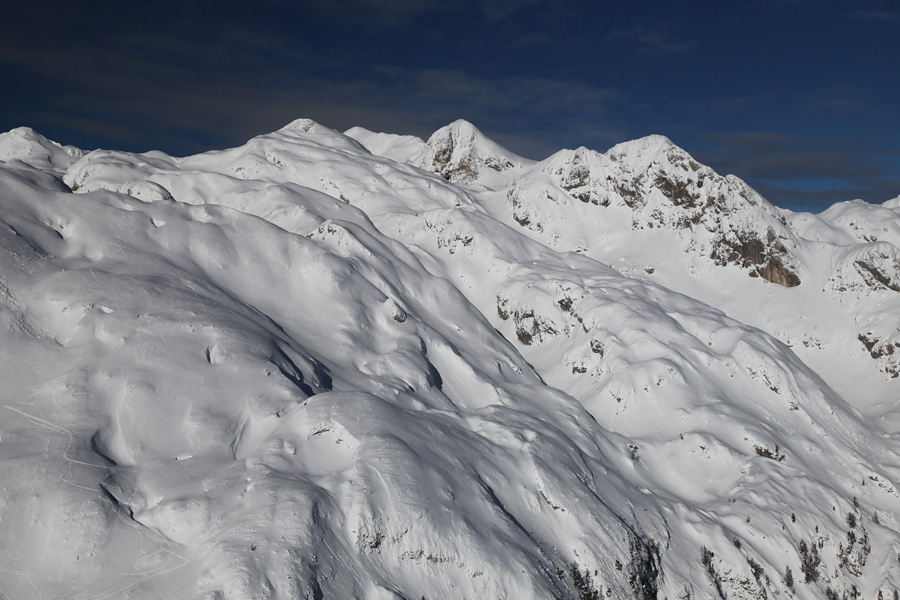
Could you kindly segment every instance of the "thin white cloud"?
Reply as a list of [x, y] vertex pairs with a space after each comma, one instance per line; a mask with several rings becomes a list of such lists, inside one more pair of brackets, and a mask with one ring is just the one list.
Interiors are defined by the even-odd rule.
[[637, 26], [631, 28], [614, 30], [604, 38], [604, 42], [610, 45], [622, 45], [628, 47], [638, 54], [650, 58], [657, 58], [683, 52], [696, 46], [697, 42], [682, 39], [671, 33], [667, 27], [657, 28], [650, 28], [643, 26]]
[[870, 8], [868, 9], [857, 9], [849, 11], [848, 14], [853, 18], [861, 20], [889, 23], [895, 23], [900, 22], [900, 10], [878, 9]]

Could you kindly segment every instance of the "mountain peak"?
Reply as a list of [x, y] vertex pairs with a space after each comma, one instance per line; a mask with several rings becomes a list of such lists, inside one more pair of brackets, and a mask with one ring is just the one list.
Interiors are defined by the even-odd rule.
[[305, 118], [299, 118], [289, 123], [275, 132], [260, 137], [264, 138], [279, 137], [286, 138], [293, 142], [298, 139], [311, 140], [328, 147], [357, 151], [366, 151], [365, 147], [358, 141], [338, 131], [325, 126], [311, 119]]
[[277, 131], [280, 132], [290, 133], [292, 132], [305, 133], [315, 129], [323, 129], [324, 127], [311, 119], [305, 118], [299, 118], [292, 121]]
[[635, 169], [645, 170], [655, 163], [661, 165], [690, 162], [692, 170], [696, 171], [701, 165], [694, 160], [687, 151], [673, 143], [668, 137], [657, 134], [652, 134], [641, 138], [617, 144], [606, 153], [610, 159], [624, 165], [629, 165]]
[[886, 201], [881, 205], [886, 208], [895, 209], [900, 208], [900, 194], [898, 196], [892, 199]]
[[501, 172], [525, 165], [531, 162], [513, 153], [487, 137], [473, 123], [460, 119], [435, 131], [425, 144], [423, 148], [409, 159], [410, 164], [435, 173], [454, 183], [470, 183], [476, 181], [483, 173]]
[[664, 148], [677, 147], [668, 136], [658, 134], [651, 134], [618, 144], [616, 146], [627, 146], [645, 148]]
[[84, 155], [84, 151], [72, 146], [64, 146], [45, 137], [30, 127], [18, 127], [0, 135], [0, 161], [20, 160], [34, 167], [51, 170], [58, 174], [64, 173], [68, 166]]
[[37, 137], [39, 138], [46, 139], [34, 130], [33, 128], [25, 126], [10, 129], [6, 134], [1, 134], [5, 136], [33, 139]]
[[463, 133], [469, 134], [469, 133], [483, 136], [482, 132], [472, 123], [464, 119], [458, 119], [443, 127], [438, 130], [439, 131], [448, 130]]

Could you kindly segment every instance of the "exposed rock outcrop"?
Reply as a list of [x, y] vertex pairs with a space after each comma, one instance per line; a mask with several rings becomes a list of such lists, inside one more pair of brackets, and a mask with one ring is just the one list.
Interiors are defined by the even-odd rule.
[[[748, 274], [789, 288], [800, 284], [799, 265], [791, 254], [797, 239], [780, 212], [737, 177], [723, 177], [694, 160], [689, 154], [661, 135], [649, 137], [617, 145], [604, 155], [584, 148], [559, 152], [511, 183], [507, 189], [507, 199], [514, 221], [535, 232], [561, 233], [568, 218], [559, 214], [571, 200], [599, 207], [628, 207], [631, 211], [632, 229], [673, 229], [686, 242], [685, 251], [706, 256], [719, 266], [732, 264], [747, 270]], [[607, 216], [600, 211], [588, 215], [589, 219], [603, 220]]]
[[435, 173], [454, 183], [470, 183], [475, 181], [486, 171], [502, 172], [531, 162], [508, 151], [486, 137], [472, 124], [463, 120], [458, 120], [438, 130], [429, 138], [424, 147], [410, 157], [407, 162], [422, 169]]
[[838, 297], [843, 297], [848, 293], [864, 295], [900, 292], [900, 249], [886, 241], [853, 246], [834, 267], [828, 282], [832, 290], [838, 293]]

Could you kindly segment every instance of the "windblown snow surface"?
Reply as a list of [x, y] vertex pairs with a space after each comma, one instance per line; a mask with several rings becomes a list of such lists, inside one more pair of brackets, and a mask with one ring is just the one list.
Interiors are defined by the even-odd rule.
[[181, 158], [59, 146], [25, 127], [0, 135], [0, 582], [3, 598], [624, 599], [897, 598], [900, 587], [900, 408], [900, 198], [877, 206], [853, 200], [816, 215], [778, 210], [735, 176], [721, 177], [660, 135], [618, 145], [603, 155], [581, 147], [535, 163], [510, 153], [461, 120], [424, 139], [352, 129], [345, 135], [304, 119], [238, 148]]

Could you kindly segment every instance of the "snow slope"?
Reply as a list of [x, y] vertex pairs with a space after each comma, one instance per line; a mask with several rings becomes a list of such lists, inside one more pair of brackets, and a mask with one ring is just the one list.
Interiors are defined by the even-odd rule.
[[84, 155], [84, 151], [72, 146], [63, 146], [44, 137], [28, 127], [20, 127], [0, 135], [0, 161], [13, 164], [19, 161], [36, 168], [62, 175], [69, 166]]
[[[763, 293], [803, 293], [870, 316], [872, 302], [892, 302], [892, 238], [860, 239], [863, 217], [783, 215], [736, 178], [721, 178], [665, 139], [654, 137], [618, 146], [604, 156], [581, 148], [535, 164], [508, 153], [465, 122], [456, 122], [423, 142], [353, 129], [345, 136], [306, 119], [236, 148], [189, 157], [64, 150], [32, 133], [0, 135], [0, 268], [3, 370], [0, 434], [0, 590], [9, 597], [358, 598], [770, 598], [873, 597], [900, 589], [897, 440], [830, 386], [831, 373], [812, 369], [786, 344], [759, 327], [779, 322], [758, 299]], [[849, 269], [820, 261], [848, 251]], [[819, 284], [838, 274], [861, 287]], [[887, 373], [876, 393], [897, 388]], [[743, 295], [728, 305], [721, 286]], [[852, 364], [875, 371], [872, 357]], [[881, 336], [866, 354], [886, 348]], [[875, 213], [863, 235], [874, 236]]]
[[[564, 150], [489, 189], [469, 189], [480, 205], [496, 218], [552, 249], [581, 253], [613, 266], [623, 274], [653, 281], [717, 307], [742, 322], [762, 329], [790, 346], [849, 401], [871, 418], [879, 420], [887, 432], [900, 433], [900, 426], [894, 406], [897, 390], [895, 379], [900, 371], [900, 352], [894, 353], [900, 329], [900, 261], [898, 212], [888, 204], [879, 206], [857, 201], [837, 205], [819, 216], [779, 211], [737, 177], [718, 175], [660, 135], [621, 144], [602, 154], [584, 148]], [[873, 380], [865, 389], [856, 385], [859, 379]]]
[[345, 134], [357, 140], [372, 153], [412, 165], [439, 175], [448, 181], [459, 184], [477, 184], [483, 188], [485, 183], [489, 185], [504, 181], [512, 174], [520, 172], [535, 163], [509, 151], [487, 137], [472, 124], [464, 120], [458, 120], [434, 132], [426, 142], [414, 137], [371, 132], [359, 127], [348, 130]]
[[397, 162], [404, 163], [412, 156], [424, 153], [427, 146], [425, 141], [415, 136], [407, 135], [401, 135], [379, 132], [373, 132], [361, 127], [354, 127], [344, 132], [346, 136], [358, 141], [371, 153], [379, 156], [383, 156]]

